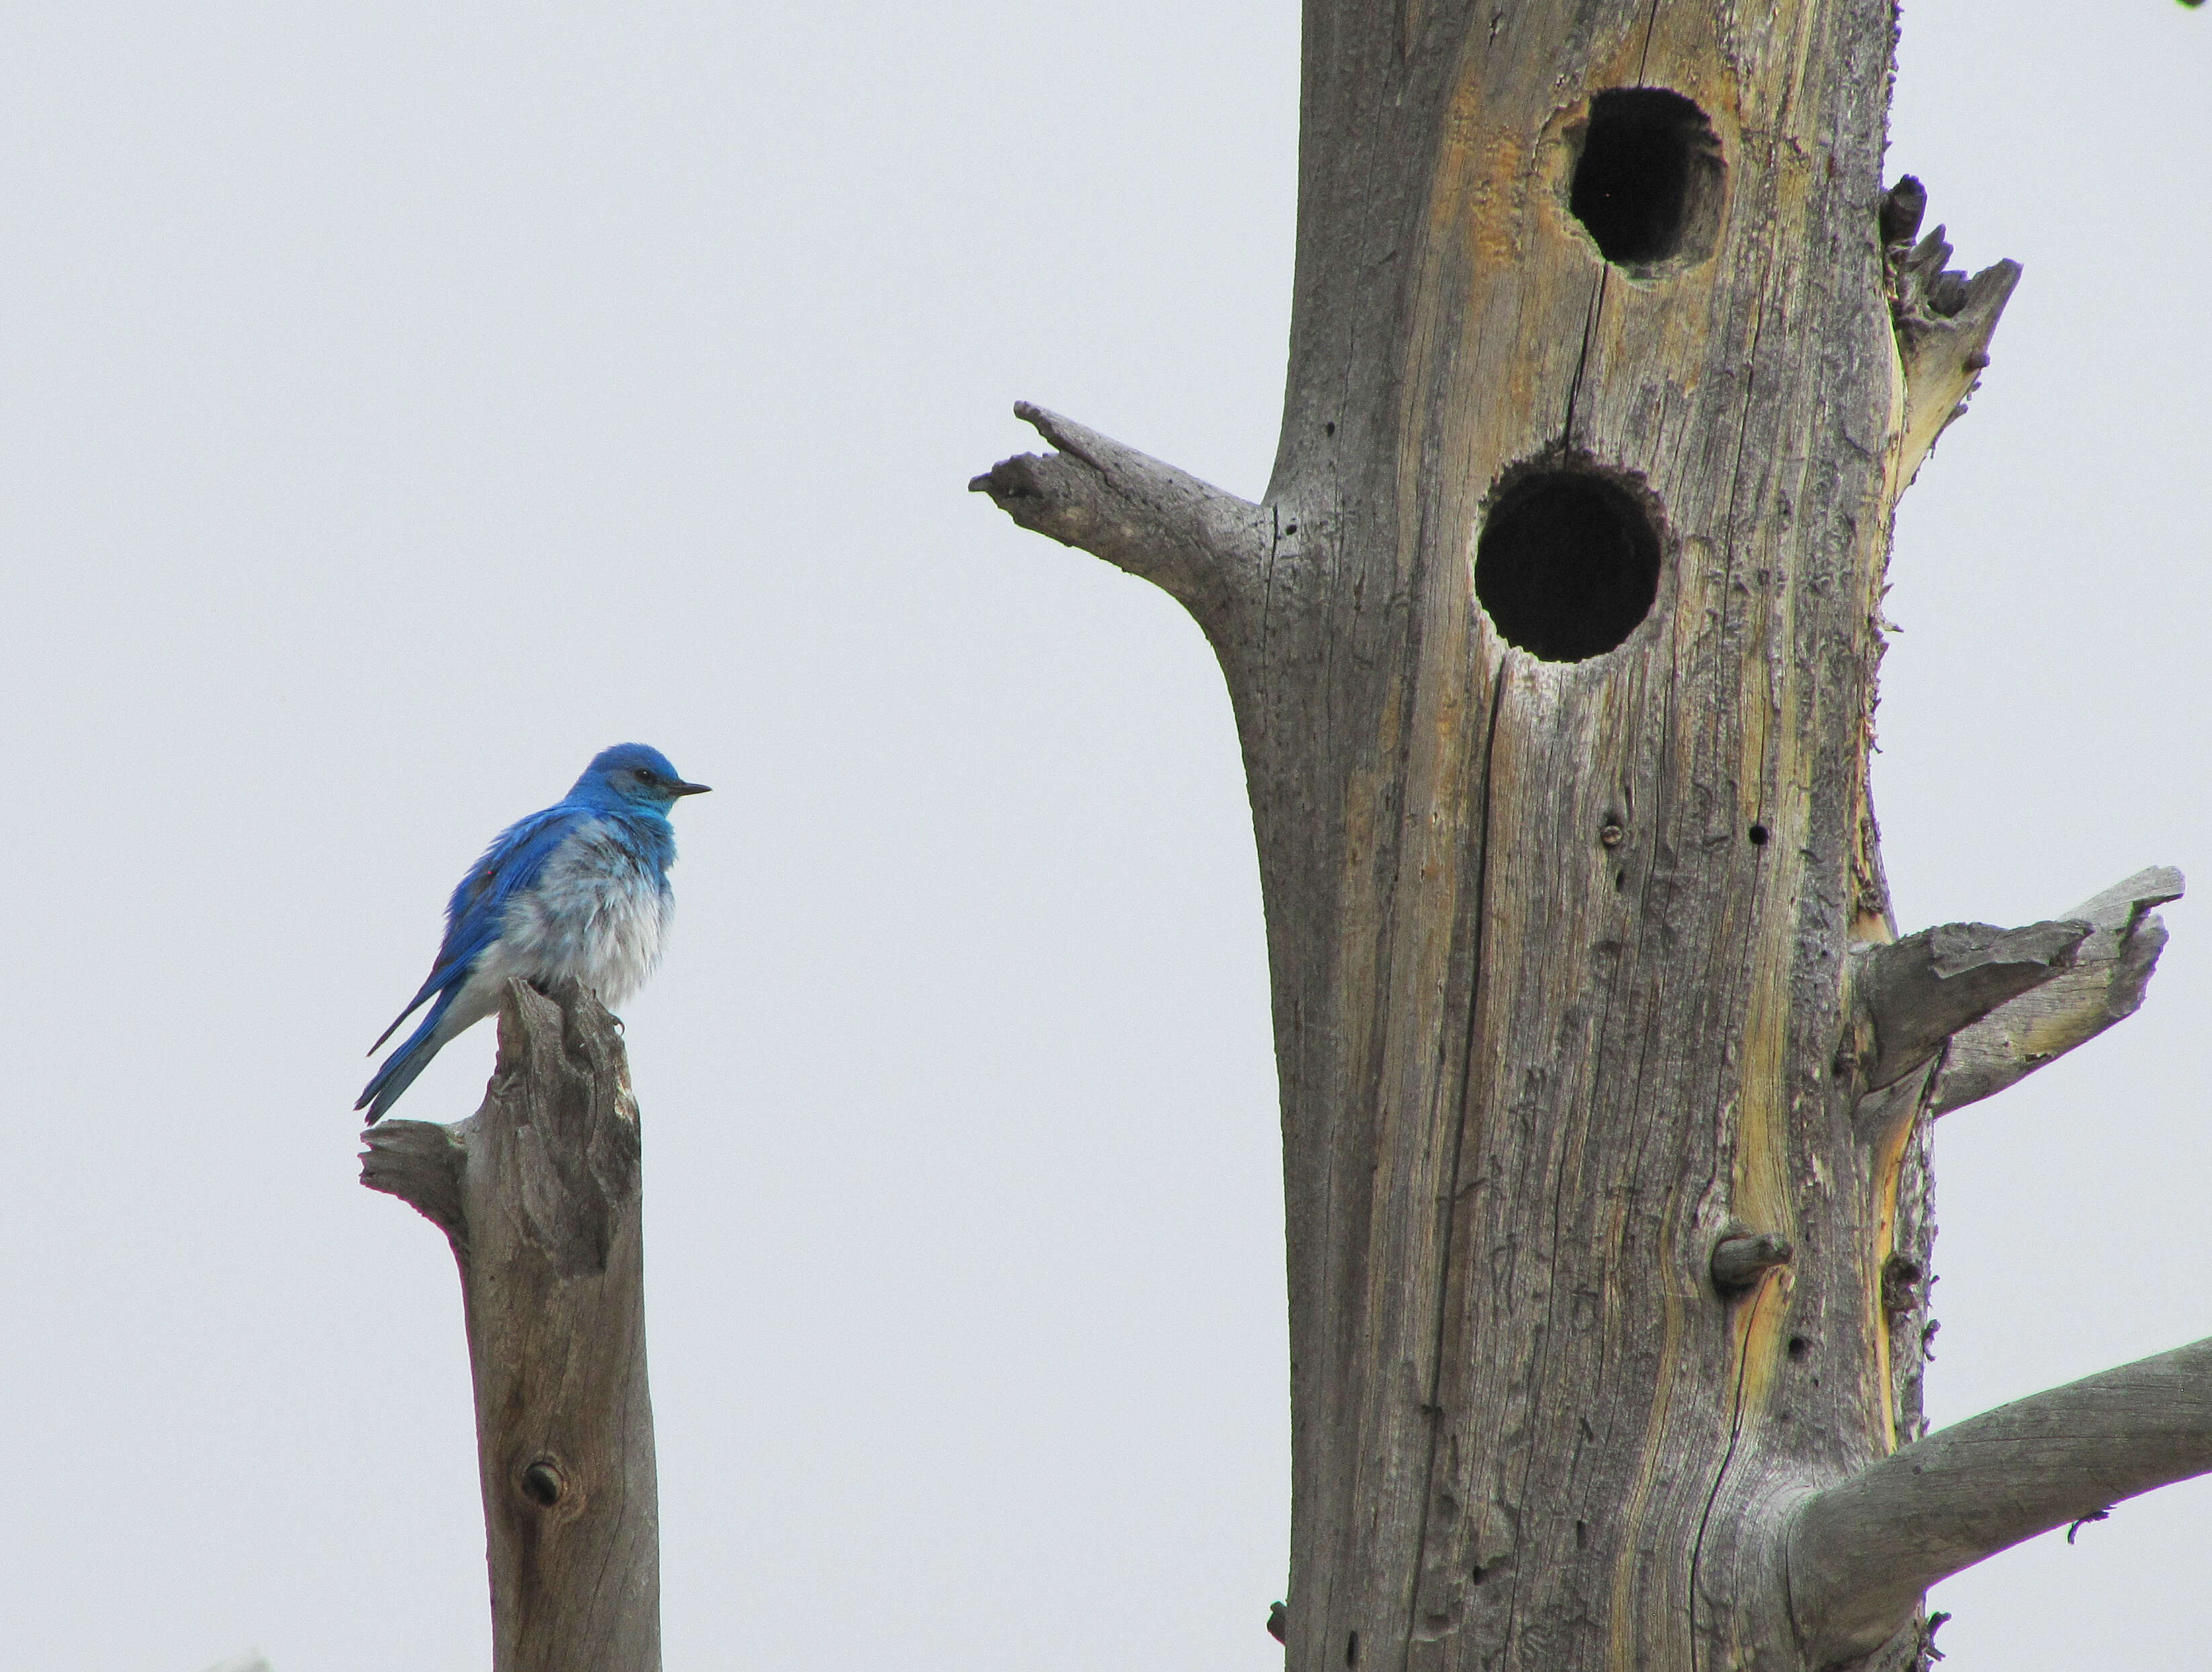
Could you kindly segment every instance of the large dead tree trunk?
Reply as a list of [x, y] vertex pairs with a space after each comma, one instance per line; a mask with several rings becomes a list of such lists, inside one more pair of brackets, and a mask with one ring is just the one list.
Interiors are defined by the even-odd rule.
[[1308, 0], [1297, 261], [1284, 431], [1267, 498], [1252, 505], [1038, 408], [1019, 408], [1056, 451], [1006, 460], [974, 483], [1018, 521], [1160, 584], [1190, 608], [1218, 650], [1241, 727], [1267, 911], [1286, 1162], [1294, 1453], [1289, 1662], [1295, 1671], [1904, 1667], [1923, 1656], [1919, 1597], [1934, 1579], [2115, 1498], [2212, 1467], [2212, 1409], [2194, 1347], [1920, 1438], [1929, 1123], [2090, 1037], [2139, 1002], [2179, 877], [2148, 872], [2051, 923], [1894, 935], [1866, 785], [1893, 505], [1974, 382], [2017, 268], [1950, 274], [1940, 231], [1917, 245], [1919, 188], [1880, 184], [1895, 13], [1890, 1], [1547, 0], [1510, 7]]
[[639, 1121], [617, 1024], [596, 999], [570, 982], [547, 994], [519, 980], [509, 982], [501, 1012], [498, 1063], [479, 1112], [456, 1126], [389, 1119], [367, 1130], [362, 1182], [406, 1201], [447, 1233], [461, 1274], [473, 1381], [491, 1592], [495, 1672], [659, 1672], [657, 1475], [644, 1336]]

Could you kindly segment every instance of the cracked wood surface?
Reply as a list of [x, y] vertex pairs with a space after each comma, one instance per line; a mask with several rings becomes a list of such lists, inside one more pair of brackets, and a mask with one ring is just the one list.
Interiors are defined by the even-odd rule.
[[406, 1200], [448, 1235], [462, 1278], [475, 1397], [494, 1627], [493, 1672], [658, 1672], [660, 1664], [656, 1471], [644, 1340], [639, 1126], [617, 1024], [597, 1000], [570, 982], [546, 994], [518, 979], [509, 982], [501, 1012], [498, 1061], [479, 1112], [455, 1127], [388, 1119], [364, 1133], [363, 1184]]

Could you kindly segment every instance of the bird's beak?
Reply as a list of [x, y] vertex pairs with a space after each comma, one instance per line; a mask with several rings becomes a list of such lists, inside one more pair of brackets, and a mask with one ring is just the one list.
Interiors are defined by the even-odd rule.
[[671, 792], [674, 796], [680, 797], [710, 792], [711, 787], [702, 784], [679, 781], [671, 786]]

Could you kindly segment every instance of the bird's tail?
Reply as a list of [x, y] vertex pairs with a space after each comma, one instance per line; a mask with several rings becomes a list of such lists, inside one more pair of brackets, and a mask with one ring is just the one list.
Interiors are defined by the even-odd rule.
[[375, 1124], [420, 1074], [446, 1042], [436, 1035], [454, 996], [451, 989], [441, 994], [415, 1031], [386, 1060], [362, 1093], [354, 1108], [368, 1110], [366, 1124]]

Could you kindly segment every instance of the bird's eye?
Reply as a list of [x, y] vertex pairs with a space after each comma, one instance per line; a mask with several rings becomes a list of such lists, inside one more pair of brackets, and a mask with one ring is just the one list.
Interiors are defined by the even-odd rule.
[[657, 781], [657, 775], [650, 769], [640, 768], [635, 769], [635, 775], [640, 784], [651, 785]]

